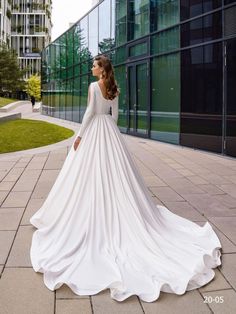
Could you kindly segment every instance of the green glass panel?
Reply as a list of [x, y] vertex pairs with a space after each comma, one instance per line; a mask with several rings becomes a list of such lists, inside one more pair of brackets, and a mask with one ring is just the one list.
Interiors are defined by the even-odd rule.
[[151, 31], [160, 30], [176, 24], [179, 23], [179, 14], [180, 16], [179, 9], [179, 0], [172, 0], [168, 1], [158, 0], [153, 0], [151, 3]]
[[129, 3], [129, 38], [130, 40], [138, 38], [145, 35], [149, 33], [149, 0], [135, 0], [127, 2]]
[[147, 108], [148, 104], [147, 99], [148, 99], [147, 78], [147, 63], [137, 65], [137, 95], [136, 112], [136, 116], [137, 122], [136, 120], [137, 125], [136, 125], [138, 134], [139, 133], [146, 134], [147, 132]]
[[157, 53], [163, 53], [168, 52], [172, 50], [178, 49], [180, 46], [180, 38], [179, 27], [175, 27], [166, 31], [161, 32], [151, 37], [151, 52], [152, 54]]
[[81, 122], [87, 106], [88, 87], [88, 75], [85, 75], [81, 77], [81, 82], [80, 105], [80, 122]]
[[127, 1], [125, 0], [121, 0], [116, 2], [116, 42], [116, 46], [120, 45], [126, 42], [127, 41], [126, 34], [127, 13], [127, 9], [126, 5]]
[[68, 67], [72, 66], [74, 62], [73, 57], [73, 53], [74, 49], [73, 44], [74, 33], [73, 29], [70, 29], [67, 33], [67, 50], [66, 48], [67, 52], [67, 65]]
[[115, 78], [120, 89], [119, 102], [119, 114], [118, 125], [126, 129], [127, 129], [128, 125], [127, 124], [127, 113], [128, 115], [126, 96], [126, 78], [125, 74], [126, 70], [125, 65], [120, 66], [116, 67], [115, 68]]
[[73, 121], [78, 122], [79, 122], [79, 118], [80, 98], [81, 91], [80, 86], [80, 77], [75, 77], [73, 81], [74, 81], [73, 84]]
[[[168, 140], [168, 132], [172, 132], [179, 133], [179, 123], [180, 101], [180, 56], [178, 52], [174, 54], [170, 54], [165, 56], [161, 56], [152, 60], [152, 93], [151, 116], [151, 130], [154, 135], [157, 132], [161, 132], [162, 139]], [[163, 135], [163, 131], [167, 133], [166, 135]], [[157, 139], [159, 133], [157, 133]]]
[[114, 60], [113, 59], [114, 64], [118, 64], [126, 61], [126, 48], [124, 45], [123, 47], [117, 48], [116, 51], [113, 56]]
[[137, 45], [133, 46], [129, 48], [129, 56], [131, 57], [140, 55], [145, 54], [147, 54], [148, 50], [147, 52], [147, 42], [143, 42], [145, 43], [141, 43]]

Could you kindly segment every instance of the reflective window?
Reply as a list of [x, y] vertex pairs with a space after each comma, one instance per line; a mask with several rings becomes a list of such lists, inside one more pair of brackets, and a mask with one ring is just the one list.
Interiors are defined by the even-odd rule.
[[158, 30], [177, 24], [179, 21], [179, 0], [164, 1], [162, 0], [152, 0], [151, 3], [151, 32]]
[[180, 1], [181, 15], [181, 20], [183, 20], [188, 19], [215, 9], [221, 6], [221, 0], [182, 0]]
[[110, 30], [111, 26], [110, 11], [110, 0], [104, 0], [99, 6], [99, 53], [103, 53], [109, 50], [112, 45], [111, 41]]
[[120, 45], [126, 42], [127, 40], [126, 32], [127, 32], [126, 26], [127, 20], [127, 7], [126, 5], [127, 1], [125, 0], [118, 0], [116, 3], [116, 42], [116, 46]]
[[222, 119], [222, 44], [219, 43], [203, 46], [182, 51], [181, 56], [181, 132], [182, 144], [193, 147], [195, 147], [217, 151], [221, 151]]
[[89, 15], [89, 50], [90, 54], [94, 57], [98, 54], [98, 7], [96, 7]]
[[157, 53], [161, 53], [168, 52], [172, 50], [178, 49], [180, 45], [180, 41], [179, 36], [180, 38], [179, 31], [179, 26], [174, 28], [164, 31], [152, 36], [151, 39], [151, 52], [152, 54]]
[[151, 100], [151, 137], [173, 143], [178, 143], [179, 124], [180, 124], [179, 118], [180, 106], [180, 57], [179, 53], [157, 57], [152, 60], [152, 72]]
[[132, 0], [128, 2], [129, 4], [129, 9], [128, 7], [129, 15], [129, 20], [128, 18], [129, 26], [129, 38], [130, 40], [138, 38], [149, 33], [149, 0]]
[[193, 45], [201, 43], [205, 41], [208, 41], [220, 38], [222, 35], [221, 11], [208, 15], [194, 20], [190, 22], [185, 23], [181, 25], [181, 47]]

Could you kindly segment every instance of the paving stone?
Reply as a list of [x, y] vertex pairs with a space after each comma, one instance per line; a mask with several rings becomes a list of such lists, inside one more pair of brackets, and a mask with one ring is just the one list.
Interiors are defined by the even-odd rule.
[[8, 191], [0, 191], [0, 207], [4, 201], [9, 193]]
[[213, 314], [235, 314], [236, 312], [236, 292], [232, 289], [228, 289], [230, 290], [222, 290], [211, 292], [204, 292], [203, 294], [204, 300], [208, 305], [211, 309]]
[[14, 185], [16, 183], [13, 181], [2, 181], [4, 182], [0, 182], [0, 191], [10, 191]]
[[14, 192], [10, 192], [5, 200], [2, 204], [2, 207], [26, 207], [27, 204], [31, 194], [31, 192], [25, 192], [18, 191]]
[[17, 233], [16, 237], [7, 262], [6, 267], [11, 267], [15, 266], [16, 267], [20, 266], [21, 267], [32, 267], [30, 259], [30, 250], [33, 232], [33, 231], [37, 230], [32, 226], [20, 226]]
[[[222, 246], [222, 253], [236, 253], [236, 245], [228, 238], [227, 238], [225, 234], [215, 226], [211, 220], [210, 218], [208, 222], [209, 222], [213, 229], [216, 233], [219, 239]], [[202, 222], [196, 222], [201, 226], [202, 226], [206, 223], [201, 221]]]
[[197, 175], [192, 175], [194, 176], [189, 176], [188, 179], [190, 181], [194, 184], [199, 185], [201, 185], [201, 189], [202, 189], [202, 185], [207, 185], [208, 183], [207, 181]]
[[220, 270], [226, 279], [233, 288], [236, 289], [236, 254], [223, 254], [222, 259], [222, 264], [220, 268]]
[[8, 171], [6, 170], [2, 170], [4, 171], [0, 171], [0, 181], [4, 179], [4, 178], [7, 174]]
[[82, 298], [89, 299], [89, 296], [84, 295], [83, 297], [83, 295], [81, 296], [76, 294], [65, 284], [63, 284], [60, 288], [56, 290], [56, 298], [59, 299], [80, 299]]
[[194, 208], [187, 202], [174, 202], [164, 201], [164, 205], [170, 210], [174, 213], [178, 215], [187, 219], [201, 221], [201, 220], [206, 221], [206, 218], [202, 215]]
[[155, 196], [157, 196], [160, 200], [164, 202], [167, 201], [184, 201], [184, 199], [169, 187], [150, 187], [149, 189], [153, 192]]
[[40, 170], [43, 169], [44, 166], [47, 159], [47, 156], [37, 156], [37, 155], [33, 157], [28, 164], [26, 168], [27, 169], [33, 169], [37, 170], [36, 169]]
[[80, 314], [78, 313], [85, 314], [93, 314], [90, 302], [90, 299], [75, 299], [73, 300], [57, 300], [56, 303], [56, 314]]
[[208, 194], [182, 194], [182, 197], [194, 207], [202, 214], [203, 214], [207, 217], [212, 217], [221, 216], [219, 217], [226, 216], [236, 216], [236, 211], [230, 209], [218, 200], [215, 197]]
[[[202, 190], [206, 192], [210, 195], [219, 195], [223, 194], [221, 195], [225, 194], [225, 192], [214, 185], [212, 184], [200, 184], [201, 191]], [[188, 179], [190, 179], [189, 177]]]
[[110, 289], [106, 289], [95, 295], [91, 296], [94, 314], [111, 314], [109, 313], [116, 314], [143, 314], [143, 312], [138, 299], [137, 296], [134, 295], [121, 302], [115, 300], [110, 297]]
[[17, 181], [23, 172], [25, 168], [13, 168], [13, 169], [9, 171], [7, 175], [4, 177], [3, 181], [13, 181], [13, 182]]
[[33, 215], [36, 211], [40, 209], [40, 208], [43, 204], [45, 200], [44, 198], [31, 198], [27, 206], [22, 219], [21, 224], [22, 225], [31, 225], [30, 220], [31, 216], [33, 216]]
[[225, 289], [230, 289], [231, 287], [222, 274], [217, 267], [213, 269], [215, 272], [215, 276], [212, 281], [207, 284], [201, 288], [199, 288], [200, 293], [205, 292], [218, 290]]
[[17, 182], [14, 187], [12, 191], [33, 191], [34, 188], [36, 184], [41, 173], [41, 170], [33, 170], [29, 169], [31, 170], [25, 170], [21, 177]]
[[14, 161], [5, 161], [1, 159], [0, 162], [0, 170], [2, 171], [6, 170], [9, 171], [13, 166], [14, 168], [14, 166], [16, 162]]
[[230, 184], [218, 184], [217, 186], [228, 194], [232, 196], [232, 197], [236, 199], [236, 184], [232, 184], [232, 183]]
[[217, 227], [219, 229], [235, 244], [236, 244], [236, 218], [235, 216], [233, 217], [215, 217], [210, 219]]
[[43, 283], [41, 274], [37, 273], [31, 268], [5, 268], [0, 281], [0, 295], [1, 313], [6, 314], [54, 314], [54, 292], [50, 291]]
[[24, 211], [24, 208], [2, 208], [1, 206], [0, 211], [0, 230], [17, 230], [20, 220]]
[[167, 184], [165, 183], [160, 179], [156, 176], [152, 175], [150, 176], [143, 176], [143, 178], [145, 182], [148, 187], [153, 186], [167, 186]]
[[207, 305], [203, 301], [202, 297], [196, 289], [191, 291], [187, 291], [184, 295], [179, 295], [161, 292], [158, 300], [154, 302], [150, 303], [145, 302], [141, 301], [145, 314], [190, 314], [188, 313], [195, 314], [210, 314], [211, 312]]
[[15, 233], [15, 231], [0, 231], [0, 264], [5, 264], [6, 260], [10, 250], [12, 244], [14, 239]]

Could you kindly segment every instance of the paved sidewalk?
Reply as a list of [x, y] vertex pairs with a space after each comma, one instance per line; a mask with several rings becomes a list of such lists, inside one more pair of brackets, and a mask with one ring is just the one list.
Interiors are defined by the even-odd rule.
[[[81, 297], [76, 295], [65, 285], [52, 293], [43, 283], [43, 275], [33, 271], [30, 261], [29, 252], [32, 235], [35, 229], [29, 222], [29, 218], [40, 208], [52, 187], [70, 149], [73, 139], [33, 150], [0, 155], [0, 314], [7, 314], [85, 314], [89, 313], [100, 314], [132, 314], [192, 313], [201, 314], [209, 313], [230, 314], [236, 313], [236, 163], [235, 159], [188, 148], [130, 136], [123, 134], [138, 168], [143, 176], [151, 194], [156, 203], [166, 205], [171, 211], [202, 225], [208, 220], [219, 237], [223, 247], [222, 265], [215, 270], [216, 276], [213, 281], [202, 288], [187, 292], [183, 295], [177, 295], [161, 292], [159, 299], [152, 303], [141, 302], [138, 297], [132, 296], [121, 303], [110, 298], [109, 289], [93, 296]], [[36, 119], [40, 119], [69, 127], [77, 131], [79, 124], [43, 116], [38, 113], [30, 112], [31, 107], [27, 103], [22, 106], [22, 117]]]

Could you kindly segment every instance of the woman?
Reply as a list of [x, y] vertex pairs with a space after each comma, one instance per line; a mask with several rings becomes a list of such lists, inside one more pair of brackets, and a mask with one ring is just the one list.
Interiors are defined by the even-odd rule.
[[59, 289], [65, 283], [78, 295], [93, 295], [109, 287], [111, 298], [121, 302], [132, 295], [138, 295], [142, 301], [151, 302], [159, 298], [160, 291], [182, 295], [186, 291], [196, 289], [210, 282], [215, 276], [213, 269], [221, 264], [221, 243], [208, 221], [202, 227], [169, 211], [166, 207], [155, 204], [130, 154], [124, 139], [117, 126], [118, 114], [118, 97], [119, 91], [114, 76], [112, 64], [108, 58], [102, 55], [94, 59], [92, 73], [99, 79], [89, 85], [88, 105], [79, 131], [53, 187], [43, 205], [30, 219], [31, 224], [38, 228], [33, 235], [30, 254], [34, 271], [44, 273], [44, 283], [51, 290]]

